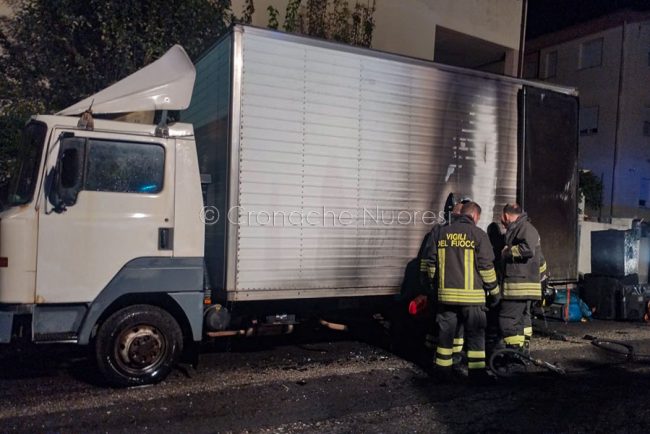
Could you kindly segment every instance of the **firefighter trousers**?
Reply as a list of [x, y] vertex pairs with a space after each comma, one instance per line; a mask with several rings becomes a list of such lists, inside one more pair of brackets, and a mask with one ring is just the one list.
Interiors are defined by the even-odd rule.
[[485, 369], [485, 340], [486, 316], [484, 306], [459, 306], [442, 304], [436, 318], [439, 330], [438, 345], [436, 350], [435, 365], [441, 368], [451, 368], [453, 363], [454, 346], [458, 347], [458, 335], [459, 325], [462, 325], [464, 334], [464, 342], [467, 354], [469, 370]]
[[532, 336], [533, 332], [532, 323], [532, 304], [535, 302], [528, 300], [524, 311], [523, 322], [524, 346], [527, 351], [530, 347], [530, 343]]
[[519, 348], [524, 347], [526, 340], [532, 338], [532, 325], [531, 308], [532, 302], [529, 300], [504, 300], [500, 303], [499, 318], [499, 327], [505, 344], [509, 347]]

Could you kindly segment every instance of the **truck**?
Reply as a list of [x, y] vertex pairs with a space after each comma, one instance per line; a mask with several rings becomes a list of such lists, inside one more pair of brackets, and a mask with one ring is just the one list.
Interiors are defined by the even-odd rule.
[[194, 64], [179, 46], [136, 73], [54, 115], [35, 115], [25, 126], [20, 156], [0, 220], [0, 343], [24, 339], [37, 343], [67, 343], [92, 346], [100, 371], [109, 383], [120, 387], [161, 382], [183, 355], [206, 339], [288, 333], [304, 320], [315, 319], [332, 328], [343, 328], [345, 315], [383, 311], [389, 316], [393, 298], [399, 293], [405, 264], [414, 256], [423, 237], [439, 219], [449, 193], [472, 198], [482, 206], [481, 228], [498, 221], [503, 204], [518, 200], [530, 214], [541, 234], [550, 273], [557, 284], [573, 285], [577, 277], [577, 95], [575, 90], [249, 26], [235, 25]]

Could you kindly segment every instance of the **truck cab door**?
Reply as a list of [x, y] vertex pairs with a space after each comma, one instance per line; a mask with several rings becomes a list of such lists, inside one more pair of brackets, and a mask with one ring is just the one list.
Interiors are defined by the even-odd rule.
[[128, 262], [137, 258], [172, 256], [174, 219], [174, 174], [175, 162], [174, 141], [155, 137], [87, 131], [54, 130], [45, 167], [45, 179], [41, 193], [39, 208], [37, 265], [35, 303], [84, 303], [92, 301], [108, 284]]

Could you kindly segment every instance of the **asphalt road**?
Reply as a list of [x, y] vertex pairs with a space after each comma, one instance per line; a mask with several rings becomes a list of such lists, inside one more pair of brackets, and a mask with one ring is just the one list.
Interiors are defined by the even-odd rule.
[[[495, 385], [478, 387], [464, 383], [448, 384], [424, 372], [418, 365], [353, 336], [344, 334], [301, 332], [295, 337], [231, 342], [216, 348], [205, 348], [198, 369], [178, 369], [163, 383], [149, 388], [113, 389], [102, 387], [93, 366], [82, 349], [65, 346], [14, 346], [0, 348], [0, 432], [213, 432], [312, 433], [499, 432], [549, 432], [645, 432], [650, 432], [650, 325], [595, 322], [575, 325], [550, 324], [551, 328], [569, 336], [568, 343], [539, 336], [533, 343], [533, 355], [561, 364], [569, 373], [562, 378], [532, 367], [526, 375], [498, 381]], [[626, 361], [625, 357], [598, 349], [582, 338], [585, 333], [632, 343], [639, 354], [648, 354], [635, 362]]]

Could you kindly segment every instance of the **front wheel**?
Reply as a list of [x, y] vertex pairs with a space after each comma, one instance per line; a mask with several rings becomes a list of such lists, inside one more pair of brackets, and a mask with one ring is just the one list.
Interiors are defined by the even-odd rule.
[[130, 386], [152, 384], [162, 381], [166, 377], [177, 362], [182, 351], [183, 339], [181, 330], [175, 319], [163, 309], [149, 305], [134, 305], [115, 312], [100, 326], [96, 339], [96, 356], [99, 369], [110, 384], [117, 386]]

